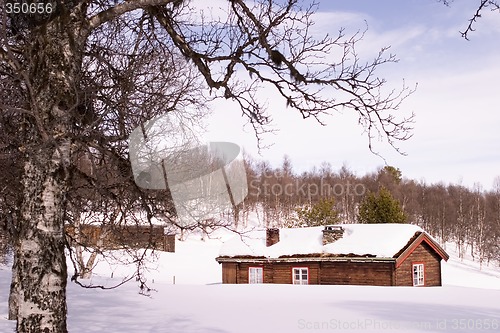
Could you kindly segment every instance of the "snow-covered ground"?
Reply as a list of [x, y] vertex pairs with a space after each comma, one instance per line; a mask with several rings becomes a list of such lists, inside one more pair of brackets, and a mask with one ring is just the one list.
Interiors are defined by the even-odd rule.
[[[137, 283], [133, 281], [113, 290], [84, 289], [72, 283], [68, 285], [68, 324], [70, 332], [143, 333], [147, 332], [196, 333], [354, 332], [500, 332], [500, 268], [483, 266], [479, 271], [479, 265], [466, 258], [463, 262], [458, 259], [451, 244], [446, 247], [452, 258], [443, 265], [443, 287], [427, 288], [401, 287], [267, 285], [221, 285], [221, 268], [215, 260], [222, 243], [220, 239], [201, 241], [199, 237], [193, 236], [186, 241], [176, 243], [176, 253], [161, 253], [147, 273], [149, 285], [156, 290], [148, 297], [140, 295]], [[10, 279], [10, 268], [0, 266], [0, 332], [13, 332], [14, 323], [6, 320], [8, 290]], [[121, 281], [121, 277], [132, 271], [132, 267], [111, 267], [102, 261], [96, 268], [92, 284], [109, 284]], [[227, 239], [227, 235], [221, 234], [222, 240]]]

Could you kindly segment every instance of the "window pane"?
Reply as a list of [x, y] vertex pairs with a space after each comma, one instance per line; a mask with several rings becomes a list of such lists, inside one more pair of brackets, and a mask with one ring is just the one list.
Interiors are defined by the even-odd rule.
[[292, 283], [295, 284], [308, 284], [308, 268], [293, 268], [292, 273], [293, 280]]
[[249, 283], [263, 283], [263, 268], [259, 267], [250, 267], [249, 270]]
[[420, 286], [425, 284], [424, 281], [424, 265], [422, 264], [414, 264], [413, 267], [413, 285], [416, 286]]

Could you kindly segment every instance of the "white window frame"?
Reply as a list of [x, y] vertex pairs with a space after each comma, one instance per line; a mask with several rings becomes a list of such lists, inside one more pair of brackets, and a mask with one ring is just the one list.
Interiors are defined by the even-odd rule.
[[[292, 270], [292, 284], [306, 285], [309, 284], [309, 271], [308, 267], [293, 267]], [[305, 274], [305, 278], [304, 280], [304, 276]], [[298, 274], [298, 279], [297, 277]]]
[[263, 267], [259, 267], [257, 266], [255, 267], [249, 267], [248, 270], [248, 283], [251, 284], [258, 284], [263, 283]]
[[412, 266], [412, 276], [413, 286], [424, 286], [425, 284], [425, 268], [424, 263], [413, 263]]

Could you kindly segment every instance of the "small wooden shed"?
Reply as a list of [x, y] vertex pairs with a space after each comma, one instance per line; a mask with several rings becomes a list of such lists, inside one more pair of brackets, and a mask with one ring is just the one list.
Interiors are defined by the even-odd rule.
[[332, 226], [288, 229], [271, 229], [256, 231], [235, 238], [225, 243], [217, 260], [222, 266], [222, 283], [261, 283], [365, 285], [386, 286], [442, 286], [441, 267], [441, 259], [448, 260], [449, 256], [435, 240], [418, 226], [407, 224], [348, 224]]
[[[78, 242], [82, 245], [89, 247], [98, 247], [108, 250], [126, 248], [151, 248], [157, 250], [168, 252], [175, 252], [175, 242], [176, 234], [167, 232], [163, 226], [156, 225], [152, 226], [142, 225], [123, 225], [105, 226], [94, 224], [84, 224], [79, 226]], [[65, 228], [70, 244], [77, 243], [77, 237], [75, 227], [68, 224]]]

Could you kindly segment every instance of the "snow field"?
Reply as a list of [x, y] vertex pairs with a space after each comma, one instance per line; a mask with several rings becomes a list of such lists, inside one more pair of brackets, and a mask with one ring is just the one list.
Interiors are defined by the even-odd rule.
[[[240, 285], [221, 285], [221, 266], [213, 259], [218, 255], [222, 242], [218, 239], [201, 241], [199, 236], [192, 235], [186, 242], [176, 242], [176, 253], [159, 253], [157, 260], [146, 274], [150, 288], [155, 289], [149, 297], [139, 295], [138, 285], [134, 280], [113, 290], [83, 289], [70, 282], [68, 286], [68, 327], [70, 332], [143, 333], [201, 333], [356, 332], [500, 332], [500, 270], [486, 266], [480, 271], [477, 263], [466, 259], [462, 262], [457, 258], [452, 245], [446, 247], [451, 256], [447, 264], [443, 262], [443, 287], [428, 288], [352, 286]], [[6, 321], [8, 289], [10, 282], [10, 268], [0, 266], [0, 333], [14, 332], [14, 322]], [[121, 281], [122, 277], [132, 272], [134, 267], [113, 267], [101, 261], [96, 268], [92, 283], [110, 285]], [[172, 285], [174, 275], [177, 283]], [[228, 239], [222, 234], [222, 240]]]

